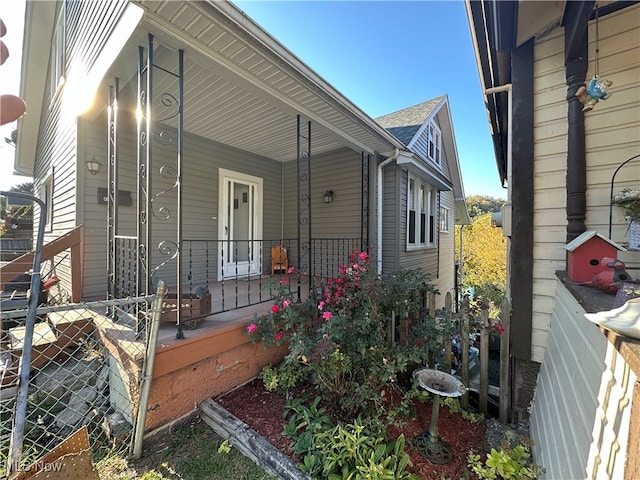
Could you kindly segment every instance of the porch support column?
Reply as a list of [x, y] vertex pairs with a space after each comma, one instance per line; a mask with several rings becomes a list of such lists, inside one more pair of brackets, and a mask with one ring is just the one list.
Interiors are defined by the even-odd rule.
[[118, 295], [117, 288], [118, 283], [117, 276], [117, 249], [116, 240], [118, 220], [118, 141], [117, 137], [118, 129], [118, 122], [119, 78], [115, 77], [115, 86], [109, 86], [108, 125], [107, 158], [107, 184], [108, 188], [107, 203], [107, 225], [108, 231], [107, 262], [107, 268], [108, 286], [107, 299], [113, 299]]
[[567, 2], [565, 17], [567, 21], [565, 28], [565, 72], [567, 91], [568, 110], [566, 195], [567, 223], [566, 243], [570, 242], [586, 230], [586, 163], [584, 114], [582, 110], [582, 104], [576, 96], [576, 92], [584, 83], [588, 67], [588, 21], [595, 2]]
[[[181, 305], [182, 300], [182, 259], [183, 221], [182, 217], [183, 207], [182, 182], [183, 178], [183, 87], [184, 65], [184, 52], [181, 48], [178, 52], [178, 105], [177, 118], [178, 122], [177, 135], [177, 177], [176, 181], [177, 187], [177, 229], [176, 233], [177, 241], [176, 255], [177, 293], [178, 305]], [[182, 327], [182, 322], [183, 312], [180, 306], [177, 310], [177, 328], [176, 339], [184, 339], [184, 335]]]
[[[307, 131], [304, 135], [302, 131], [301, 116], [297, 114], [297, 157], [296, 161], [297, 171], [297, 239], [298, 246], [297, 251], [297, 267], [299, 272], [306, 269], [309, 277], [309, 288], [312, 288], [314, 271], [313, 264], [312, 231], [311, 210], [312, 206], [311, 193], [311, 122], [307, 121]], [[298, 277], [298, 302], [301, 298], [301, 282], [299, 274]], [[302, 234], [302, 227], [307, 226], [307, 239], [303, 241]], [[306, 192], [303, 194], [303, 184], [306, 183]], [[305, 256], [308, 260], [308, 265], [304, 266]], [[303, 145], [304, 140], [306, 140], [306, 149]]]
[[150, 263], [151, 221], [151, 150], [150, 146], [151, 130], [152, 78], [153, 46], [153, 36], [149, 33], [146, 61], [144, 47], [140, 46], [138, 50], [139, 55], [138, 62], [138, 89], [136, 118], [137, 116], [137, 196], [138, 220], [136, 230], [137, 245], [136, 260], [136, 296], [151, 293]]
[[369, 206], [370, 198], [369, 194], [370, 190], [369, 188], [370, 154], [365, 155], [364, 152], [361, 152], [361, 190], [362, 194], [361, 201], [361, 217], [360, 246], [360, 251], [364, 251], [368, 253], [369, 247], [369, 214], [370, 210]]

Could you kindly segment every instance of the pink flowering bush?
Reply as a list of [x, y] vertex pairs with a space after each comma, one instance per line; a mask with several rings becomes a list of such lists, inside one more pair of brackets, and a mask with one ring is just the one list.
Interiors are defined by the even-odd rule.
[[379, 275], [370, 266], [370, 259], [366, 252], [355, 252], [350, 258], [348, 264], [340, 265], [338, 277], [330, 279], [322, 290], [321, 296], [306, 303], [295, 303], [284, 289], [276, 298], [269, 314], [257, 319], [249, 325], [247, 330], [254, 341], [264, 341], [265, 345], [287, 343], [290, 351], [284, 363], [294, 363], [307, 370], [309, 377], [326, 400], [340, 408], [347, 417], [362, 413], [376, 415], [384, 402], [384, 391], [398, 388], [399, 375], [407, 371], [410, 365], [421, 364], [425, 361], [429, 351], [437, 345], [439, 338], [435, 333], [434, 321], [425, 314], [425, 294], [434, 290], [420, 270], [407, 270], [391, 275]]

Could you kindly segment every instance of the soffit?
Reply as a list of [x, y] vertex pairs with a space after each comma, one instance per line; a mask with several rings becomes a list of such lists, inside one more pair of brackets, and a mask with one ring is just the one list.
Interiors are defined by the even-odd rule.
[[[297, 151], [296, 116], [300, 115], [303, 122], [303, 132], [307, 131], [306, 122], [311, 119], [312, 155], [345, 147], [374, 154], [386, 155], [400, 145], [391, 135], [345, 98], [236, 8], [226, 3], [158, 1], [136, 2], [145, 9], [145, 19], [137, 36], [131, 42], [110, 75], [130, 74], [131, 64], [137, 57], [137, 44], [146, 46], [146, 30], [154, 35], [155, 63], [171, 70], [177, 70], [177, 49], [185, 49], [184, 76], [184, 127], [186, 131], [263, 156], [282, 161], [294, 160]], [[158, 74], [154, 80], [154, 92], [170, 91], [174, 82], [169, 75]]]

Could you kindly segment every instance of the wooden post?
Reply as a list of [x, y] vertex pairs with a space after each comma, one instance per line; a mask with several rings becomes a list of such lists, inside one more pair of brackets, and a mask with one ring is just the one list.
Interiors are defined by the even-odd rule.
[[451, 324], [452, 320], [452, 296], [448, 291], [445, 297], [444, 328], [444, 350], [443, 369], [447, 374], [451, 374], [451, 366], [452, 344], [451, 334], [452, 332]]
[[[469, 350], [470, 346], [469, 335], [469, 310], [468, 312], [469, 302], [466, 296], [461, 305], [462, 316], [461, 339], [461, 380], [465, 387], [469, 388], [470, 377], [469, 370]], [[469, 394], [467, 390], [461, 398], [461, 404], [462, 408], [467, 409], [469, 408]]]
[[[428, 292], [428, 306], [429, 316], [435, 320], [436, 318], [436, 309], [435, 305], [436, 305], [435, 292]], [[428, 356], [429, 360], [429, 368], [435, 368], [435, 361], [437, 354], [437, 346], [435, 351], [430, 351]], [[436, 327], [437, 329], [437, 324]]]
[[481, 320], [480, 343], [480, 374], [479, 397], [479, 412], [485, 415], [488, 413], [488, 378], [489, 344], [489, 335], [488, 330], [489, 326], [488, 317], [489, 311], [487, 305], [483, 303], [481, 309]]
[[504, 328], [500, 341], [500, 369], [499, 412], [499, 419], [501, 423], [505, 424], [509, 422], [510, 412], [511, 391], [510, 386], [510, 356], [509, 345], [510, 323], [510, 303], [506, 296], [501, 305], [501, 322]]

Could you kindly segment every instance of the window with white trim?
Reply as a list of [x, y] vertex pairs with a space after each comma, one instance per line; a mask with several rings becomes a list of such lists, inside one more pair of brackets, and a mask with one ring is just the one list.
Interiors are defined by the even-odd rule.
[[445, 207], [440, 207], [440, 216], [439, 221], [440, 227], [440, 231], [447, 232], [449, 232], [449, 209]]
[[428, 155], [429, 159], [439, 165], [441, 164], [441, 134], [440, 130], [437, 125], [433, 122], [431, 122], [428, 127]]
[[407, 209], [407, 249], [421, 248], [435, 245], [436, 241], [435, 228], [435, 214], [437, 206], [437, 190], [432, 186], [416, 177], [409, 174], [408, 180]]
[[63, 2], [57, 19], [53, 36], [51, 58], [51, 69], [50, 73], [51, 87], [51, 98], [54, 98], [59, 87], [64, 83], [66, 56], [65, 32], [66, 28], [65, 15], [65, 2]]
[[45, 231], [52, 231], [53, 203], [53, 169], [51, 169], [43, 181], [40, 188], [40, 193], [39, 197], [45, 204], [44, 210], [40, 212], [40, 215], [45, 215]]

